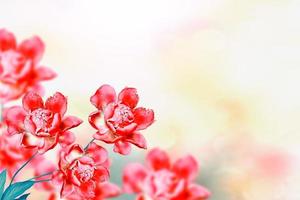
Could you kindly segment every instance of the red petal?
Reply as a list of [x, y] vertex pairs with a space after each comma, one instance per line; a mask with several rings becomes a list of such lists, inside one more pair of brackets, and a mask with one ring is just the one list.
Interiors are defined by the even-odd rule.
[[91, 126], [98, 130], [100, 129], [103, 123], [101, 125], [101, 113], [100, 111], [96, 111], [92, 113], [89, 116], [88, 120]]
[[22, 100], [23, 106], [23, 108], [27, 111], [32, 111], [38, 108], [43, 108], [44, 106], [43, 100], [42, 100], [41, 96], [34, 92], [29, 92], [26, 94], [25, 95]]
[[114, 146], [114, 152], [124, 155], [128, 155], [129, 154], [131, 150], [131, 146], [129, 142], [119, 141], [117, 141]]
[[198, 173], [199, 169], [198, 164], [196, 160], [193, 156], [190, 155], [179, 159], [174, 163], [173, 168], [172, 170], [180, 177], [189, 180], [194, 180], [196, 177]]
[[57, 92], [51, 97], [50, 97], [46, 100], [45, 107], [55, 113], [60, 113], [62, 117], [64, 115], [67, 109], [67, 100], [65, 96], [59, 92]]
[[103, 182], [108, 180], [110, 175], [108, 169], [105, 167], [101, 166], [97, 166], [95, 170], [93, 180], [94, 180], [98, 182]]
[[191, 184], [188, 186], [188, 190], [189, 196], [188, 200], [196, 200], [194, 199], [204, 200], [208, 199], [211, 195], [211, 193], [204, 187], [200, 185], [195, 184]]
[[147, 175], [147, 169], [142, 165], [138, 163], [131, 163], [126, 166], [123, 172], [123, 183], [124, 191], [128, 193], [137, 193], [142, 192], [143, 188], [142, 189], [142, 184]]
[[64, 118], [62, 122], [62, 127], [61, 127], [63, 132], [75, 127], [79, 126], [83, 121], [80, 119], [74, 116], [68, 116]]
[[140, 148], [147, 149], [147, 144], [145, 139], [144, 136], [138, 133], [135, 133], [129, 137], [127, 137], [126, 141], [127, 141], [135, 145]]
[[34, 62], [35, 63], [39, 61], [41, 59], [44, 52], [45, 46], [43, 42], [39, 37], [36, 36], [29, 39], [25, 40], [19, 45], [18, 49], [22, 54], [28, 58], [32, 59]]
[[118, 97], [118, 101], [123, 104], [128, 106], [128, 107], [132, 108], [136, 107], [137, 103], [138, 105], [139, 97], [137, 93], [137, 90], [134, 88], [125, 88], [119, 93]]
[[81, 183], [80, 187], [78, 187], [79, 190], [81, 194], [84, 198], [85, 199], [93, 199], [95, 197], [95, 193], [96, 183], [93, 181], [87, 181], [89, 182]]
[[149, 126], [154, 122], [154, 114], [153, 110], [149, 109], [145, 109], [145, 108], [140, 107], [134, 110], [135, 123], [138, 123], [137, 130], [141, 130], [145, 129]]
[[108, 106], [108, 104], [116, 101], [116, 94], [114, 88], [113, 88], [109, 85], [102, 85], [90, 99], [90, 102], [97, 108], [102, 111], [107, 104]]
[[156, 148], [152, 150], [147, 154], [146, 160], [148, 167], [153, 169], [154, 170], [158, 170], [166, 168], [169, 169], [170, 167], [171, 166], [169, 157], [166, 152], [161, 150], [157, 148]]
[[[98, 183], [96, 187], [97, 187], [96, 190], [96, 196], [100, 195], [99, 196], [101, 199], [101, 197], [106, 198], [112, 198], [117, 196], [121, 194], [121, 189], [116, 185], [109, 182], [101, 182], [103, 183]], [[100, 191], [100, 194], [97, 194], [97, 191]]]
[[24, 132], [24, 124], [23, 124], [25, 119], [26, 113], [22, 107], [18, 106], [14, 106], [4, 110], [3, 118], [7, 125], [7, 130], [10, 135], [11, 135]]
[[136, 129], [137, 128], [137, 124], [136, 123], [132, 123], [124, 127], [118, 127], [116, 131], [117, 133], [117, 134], [125, 136], [128, 135], [132, 134]]
[[70, 182], [64, 181], [64, 182], [61, 189], [60, 194], [61, 198], [67, 197], [69, 195], [73, 192], [74, 188], [72, 184]]
[[66, 146], [70, 145], [75, 142], [76, 139], [73, 133], [69, 131], [68, 131], [61, 133], [59, 136], [59, 142], [62, 147], [66, 147]]
[[24, 133], [23, 138], [22, 136], [22, 140], [21, 142], [24, 147], [29, 148], [34, 148], [39, 146], [43, 144], [43, 138], [39, 137], [37, 137], [33, 135], [30, 133]]
[[66, 155], [65, 156], [65, 160], [69, 162], [70, 163], [74, 160], [79, 158], [83, 156], [84, 155], [84, 151], [80, 145], [78, 144], [73, 144], [69, 149]]
[[113, 143], [120, 139], [122, 137], [119, 137], [110, 132], [104, 133], [106, 134], [100, 133], [99, 131], [97, 132], [92, 136], [97, 140], [98, 140], [102, 141], [106, 143]]
[[16, 40], [14, 34], [4, 29], [0, 29], [0, 51], [5, 51], [11, 49], [15, 49], [16, 47]]
[[99, 165], [107, 161], [108, 157], [108, 154], [105, 148], [102, 147], [93, 142], [93, 143], [90, 144], [86, 151], [87, 156], [91, 157], [94, 161], [96, 165]]
[[56, 77], [57, 75], [54, 71], [49, 68], [45, 67], [39, 67], [38, 69], [37, 67], [35, 74], [36, 72], [36, 79], [39, 80], [50, 80]]
[[58, 142], [58, 135], [51, 137], [46, 137], [45, 136], [43, 145], [38, 148], [38, 152], [41, 154], [42, 154], [48, 151], [49, 150], [53, 149], [57, 144]]

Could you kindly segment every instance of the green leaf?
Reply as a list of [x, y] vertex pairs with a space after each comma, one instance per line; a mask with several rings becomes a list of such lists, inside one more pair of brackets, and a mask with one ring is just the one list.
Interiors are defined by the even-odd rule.
[[0, 173], [0, 199], [1, 199], [4, 189], [6, 181], [6, 176], [7, 172], [8, 171], [4, 170]]
[[28, 194], [25, 194], [14, 200], [27, 200], [27, 198], [30, 194], [31, 193], [26, 193]]
[[18, 182], [11, 185], [6, 189], [1, 199], [2, 200], [11, 200], [16, 198], [21, 195], [28, 189], [33, 186], [35, 182], [33, 181], [25, 181], [23, 182]]

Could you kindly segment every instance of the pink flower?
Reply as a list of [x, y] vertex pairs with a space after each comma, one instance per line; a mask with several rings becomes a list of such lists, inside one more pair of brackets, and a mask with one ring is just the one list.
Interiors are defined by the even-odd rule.
[[173, 165], [171, 162], [166, 152], [158, 149], [152, 149], [147, 156], [147, 167], [137, 163], [130, 164], [125, 168], [123, 178], [125, 192], [134, 193], [138, 194], [137, 200], [145, 200], [149, 199], [158, 200], [204, 200], [209, 199], [210, 193], [207, 189], [200, 185], [193, 183], [199, 171], [197, 162], [193, 156], [188, 156], [178, 159]]
[[[111, 86], [107, 85], [102, 85], [90, 99], [91, 103], [99, 110], [90, 114], [89, 119], [90, 124], [96, 129], [98, 130], [96, 134], [94, 134], [94, 138], [105, 142], [114, 144], [114, 151], [124, 155], [129, 153], [131, 149], [130, 143], [142, 148], [146, 149], [146, 142], [144, 137], [140, 133], [140, 131], [145, 129], [149, 126], [154, 122], [154, 112], [150, 109], [146, 109], [142, 107], [136, 107], [138, 103], [139, 98], [137, 92], [135, 88], [125, 88], [121, 91], [117, 98], [115, 90]], [[103, 125], [99, 124], [99, 119], [103, 113], [104, 123]]]
[[67, 151], [61, 153], [59, 164], [59, 171], [56, 172], [53, 177], [53, 182], [61, 186], [60, 194], [62, 198], [68, 197], [70, 195], [75, 192], [77, 196], [81, 199], [92, 199], [96, 197], [96, 189], [98, 184], [107, 180], [109, 176], [108, 165], [108, 158], [107, 151], [103, 148], [92, 142], [86, 150], [83, 149], [77, 144], [72, 145]]
[[[69, 144], [73, 139], [73, 135], [66, 131], [81, 124], [83, 122], [79, 118], [72, 116], [64, 116], [67, 109], [67, 100], [65, 96], [58, 92], [51, 97], [46, 100], [45, 105], [42, 99], [39, 95], [33, 92], [29, 92], [24, 95], [22, 102], [23, 102], [23, 108], [16, 106], [7, 109], [5, 113], [5, 118], [8, 128], [8, 133], [12, 135], [15, 134], [22, 134], [22, 139], [21, 143], [26, 147], [37, 148], [40, 153], [43, 153], [55, 147], [58, 142], [62, 141], [63, 145]], [[66, 138], [64, 143], [61, 138]]]
[[57, 76], [52, 70], [48, 69], [50, 68], [40, 66], [39, 63], [43, 55], [45, 47], [44, 44], [40, 38], [36, 36], [29, 39], [25, 40], [18, 45], [17, 44], [15, 37], [12, 33], [4, 29], [0, 29], [0, 97], [1, 101], [0, 103], [4, 103], [11, 100], [17, 99], [26, 92], [30, 90], [42, 93], [43, 89], [40, 84], [41, 81], [50, 80]]
[[0, 171], [6, 169], [8, 172], [9, 177], [12, 177], [13, 175], [19, 167], [31, 157], [34, 153], [33, 151], [29, 149], [25, 149], [20, 146], [16, 145], [20, 140], [21, 139], [19, 135], [16, 135], [8, 137], [8, 135], [4, 133], [0, 135]]
[[111, 198], [119, 196], [121, 193], [121, 191], [119, 187], [118, 186], [107, 181], [103, 182], [97, 182], [96, 185], [94, 192], [95, 193], [94, 197], [89, 198], [85, 197], [82, 197], [82, 195], [78, 194], [78, 191], [74, 190], [73, 193], [66, 197], [67, 200], [81, 200], [85, 199], [94, 200], [104, 200], [108, 198]]

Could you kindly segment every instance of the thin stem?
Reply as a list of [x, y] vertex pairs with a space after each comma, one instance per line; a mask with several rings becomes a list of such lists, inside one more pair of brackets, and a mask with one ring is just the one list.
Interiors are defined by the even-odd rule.
[[51, 172], [50, 172], [40, 175], [34, 177], [28, 180], [32, 180], [42, 177], [53, 174], [56, 170], [55, 170]]
[[9, 185], [11, 185], [13, 182], [18, 173], [32, 160], [38, 153], [38, 152], [39, 151], [35, 152], [36, 153], [32, 155], [21, 167], [17, 170], [13, 176]]
[[0, 122], [4, 121], [3, 120], [3, 114], [4, 106], [1, 102], [0, 105]]
[[86, 146], [84, 149], [85, 150], [87, 150], [91, 143], [92, 143], [96, 140], [93, 138]]
[[53, 180], [51, 179], [44, 179], [46, 180], [41, 180], [35, 181], [35, 183], [46, 182]]

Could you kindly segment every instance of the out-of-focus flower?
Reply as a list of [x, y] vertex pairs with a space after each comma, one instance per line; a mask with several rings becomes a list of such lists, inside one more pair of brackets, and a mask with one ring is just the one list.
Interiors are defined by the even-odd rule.
[[[91, 103], [99, 110], [90, 114], [89, 119], [90, 124], [96, 129], [98, 130], [96, 134], [94, 134], [94, 138], [105, 142], [114, 144], [114, 151], [125, 155], [130, 153], [131, 147], [130, 143], [142, 148], [146, 149], [146, 142], [144, 136], [138, 131], [144, 130], [154, 122], [154, 112], [150, 109], [146, 109], [142, 107], [136, 107], [138, 103], [139, 98], [137, 92], [135, 88], [125, 88], [121, 91], [117, 97], [115, 90], [111, 86], [107, 85], [102, 85], [90, 99]], [[98, 123], [103, 113], [104, 123], [102, 124]]]
[[[86, 198], [84, 199], [95, 200], [104, 200], [108, 198], [111, 198], [119, 196], [121, 193], [121, 191], [119, 187], [118, 186], [107, 181], [103, 182], [98, 182], [96, 183], [95, 192], [94, 190], [95, 194], [94, 197], [90, 198]], [[70, 200], [82, 200], [83, 198], [82, 196], [78, 195], [78, 193], [76, 190], [65, 199]]]
[[76, 196], [80, 199], [95, 199], [97, 190], [97, 185], [107, 180], [109, 176], [108, 165], [108, 158], [107, 151], [102, 147], [94, 143], [91, 143], [86, 150], [82, 149], [78, 144], [71, 145], [68, 150], [61, 153], [59, 163], [59, 170], [53, 174], [53, 180], [54, 183], [61, 186], [60, 190], [60, 194], [62, 198]]
[[30, 90], [40, 93], [43, 93], [43, 89], [40, 83], [41, 81], [50, 80], [56, 77], [56, 73], [54, 73], [50, 68], [40, 66], [39, 63], [42, 57], [44, 52], [45, 46], [43, 42], [40, 38], [36, 36], [29, 39], [22, 41], [18, 46], [14, 34], [4, 29], [0, 29], [0, 103], [4, 103], [10, 100], [18, 99], [22, 95], [26, 92]]
[[[67, 100], [65, 96], [58, 92], [51, 97], [46, 100], [45, 105], [42, 99], [39, 95], [33, 92], [28, 92], [23, 98], [23, 108], [16, 106], [7, 109], [5, 113], [5, 118], [8, 128], [8, 132], [10, 135], [17, 134], [22, 134], [22, 139], [21, 143], [26, 147], [37, 148], [40, 153], [43, 153], [55, 147], [59, 141], [63, 141], [63, 145], [69, 144], [73, 139], [72, 135], [68, 130], [77, 126], [83, 122], [79, 118], [72, 116], [64, 116], [67, 109]], [[62, 136], [64, 140], [60, 139]]]
[[29, 149], [25, 149], [19, 145], [16, 145], [20, 140], [21, 139], [19, 135], [15, 135], [9, 137], [8, 134], [2, 133], [4, 134], [0, 134], [0, 171], [4, 170], [5, 168], [8, 172], [8, 174], [11, 178], [13, 175], [19, 167], [31, 157], [34, 153], [33, 151]]
[[[50, 161], [44, 158], [43, 157], [38, 159], [35, 157], [33, 161], [31, 163], [32, 168], [33, 166], [34, 172], [34, 176], [39, 178], [35, 178], [37, 181], [49, 179], [52, 177], [52, 173], [56, 171], [57, 169], [56, 165]], [[39, 190], [43, 190], [49, 192], [48, 200], [55, 199], [56, 199], [55, 194], [56, 189], [54, 185], [49, 182], [40, 182], [42, 183], [35, 184], [35, 188]], [[44, 175], [47, 174], [49, 175]]]
[[171, 162], [166, 152], [158, 149], [152, 149], [147, 156], [147, 167], [137, 163], [127, 165], [124, 171], [123, 178], [125, 192], [138, 194], [137, 200], [145, 200], [149, 199], [160, 200], [204, 200], [209, 198], [210, 192], [204, 187], [193, 182], [198, 174], [199, 169], [198, 164], [194, 157], [190, 155], [179, 159], [173, 164]]

